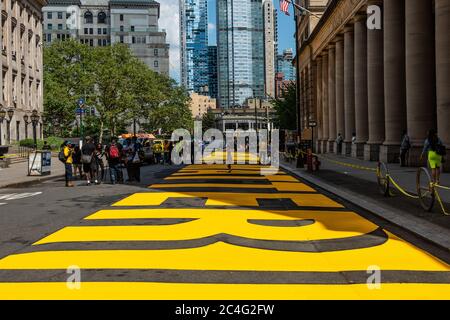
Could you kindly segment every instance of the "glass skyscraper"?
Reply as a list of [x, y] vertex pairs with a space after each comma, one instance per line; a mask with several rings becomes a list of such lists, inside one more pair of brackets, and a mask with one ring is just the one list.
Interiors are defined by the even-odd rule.
[[207, 0], [179, 0], [180, 14], [180, 44], [181, 72], [181, 83], [191, 92], [203, 92], [209, 81], [208, 74], [208, 25]]
[[217, 58], [217, 46], [209, 46], [208, 49], [208, 77], [209, 95], [212, 99], [213, 98], [217, 99], [218, 93], [218, 79]]
[[243, 105], [246, 99], [255, 96], [260, 98], [264, 98], [264, 84], [265, 80], [264, 65], [264, 26], [261, 0], [217, 0], [217, 38], [218, 50], [219, 106], [225, 108]]
[[277, 60], [277, 72], [282, 73], [283, 73], [284, 77], [283, 80], [295, 81], [296, 79], [296, 70], [294, 66], [293, 65], [293, 60], [294, 58], [292, 49], [287, 49], [283, 51], [283, 54], [278, 55]]

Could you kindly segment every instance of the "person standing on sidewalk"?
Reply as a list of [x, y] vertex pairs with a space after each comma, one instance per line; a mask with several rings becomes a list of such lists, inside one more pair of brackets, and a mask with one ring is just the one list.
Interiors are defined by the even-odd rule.
[[406, 130], [403, 131], [403, 132], [400, 149], [400, 163], [401, 167], [406, 167], [406, 161], [410, 148], [411, 148], [410, 139], [408, 135]]
[[428, 134], [428, 138], [425, 141], [424, 148], [420, 157], [421, 161], [426, 153], [428, 157], [428, 162], [430, 167], [432, 171], [432, 176], [433, 182], [439, 184], [440, 180], [440, 169], [442, 165], [443, 160], [443, 156], [445, 156], [445, 147], [434, 129], [431, 129]]
[[72, 181], [73, 177], [72, 165], [73, 163], [73, 152], [74, 152], [72, 143], [68, 141], [65, 141], [63, 151], [65, 159], [65, 177], [66, 187], [74, 187], [74, 185]]
[[344, 140], [341, 134], [342, 133], [338, 133], [337, 140], [336, 138], [337, 150], [340, 155], [342, 153], [342, 149], [343, 141]]
[[164, 152], [164, 155], [163, 164], [170, 164], [170, 158], [171, 154], [170, 153], [169, 146], [170, 146], [168, 141], [166, 140], [165, 139], [163, 148]]
[[81, 181], [83, 179], [83, 175], [81, 159], [81, 148], [80, 150], [79, 146], [75, 146], [74, 151], [72, 158], [73, 158], [73, 163], [74, 175], [76, 178], [77, 174], [78, 172]]
[[[83, 171], [85, 172], [87, 181], [87, 185], [90, 186], [91, 184], [91, 180], [95, 178], [94, 172], [96, 168], [95, 167], [96, 164], [94, 160], [94, 153], [96, 149], [94, 142], [93, 144], [93, 140], [90, 136], [86, 136], [86, 143], [83, 145], [81, 150], [82, 156], [81, 158], [83, 166]], [[98, 183], [97, 179], [94, 183]]]
[[108, 163], [110, 170], [110, 174], [111, 182], [113, 185], [117, 183], [117, 181], [121, 181], [121, 176], [122, 172], [120, 168], [119, 167], [121, 158], [122, 150], [122, 145], [117, 143], [117, 139], [113, 138], [111, 144], [107, 146], [105, 152]]

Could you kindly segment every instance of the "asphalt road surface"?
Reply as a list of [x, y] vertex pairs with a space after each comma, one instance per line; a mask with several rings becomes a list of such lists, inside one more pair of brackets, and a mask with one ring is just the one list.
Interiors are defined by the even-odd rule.
[[450, 271], [448, 251], [437, 250], [425, 242], [372, 217], [367, 213], [326, 193], [282, 171], [261, 175], [261, 167], [254, 165], [233, 165], [230, 170], [226, 165], [192, 165], [184, 167], [150, 166], [142, 169], [142, 184], [86, 186], [84, 182], [77, 182], [76, 188], [65, 188], [63, 181], [46, 182], [29, 188], [0, 190], [0, 299], [450, 299]]

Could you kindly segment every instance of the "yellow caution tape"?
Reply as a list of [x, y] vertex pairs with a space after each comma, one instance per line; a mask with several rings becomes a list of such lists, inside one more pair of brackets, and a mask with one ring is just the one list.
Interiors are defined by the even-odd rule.
[[399, 186], [399, 185], [389, 174], [386, 176], [393, 185], [403, 194], [408, 197], [415, 199], [419, 199], [419, 196], [416, 196], [411, 194]]
[[436, 184], [435, 183], [434, 187], [439, 188], [446, 190], [450, 190], [450, 187], [443, 186]]
[[20, 155], [17, 154], [8, 154], [4, 156], [0, 156], [0, 159], [5, 158], [10, 158], [15, 157]]
[[445, 215], [450, 216], [450, 213], [446, 211], [446, 209], [442, 200], [439, 194], [436, 189], [433, 189], [436, 196], [436, 198], [438, 201], [441, 207], [442, 211], [442, 213]]

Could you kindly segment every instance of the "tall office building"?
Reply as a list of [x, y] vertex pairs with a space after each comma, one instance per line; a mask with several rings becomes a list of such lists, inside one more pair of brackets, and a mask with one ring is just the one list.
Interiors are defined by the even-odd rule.
[[207, 85], [208, 87], [208, 27], [207, 0], [180, 0], [179, 4], [180, 10], [180, 46], [181, 68], [181, 82], [189, 92], [204, 92]]
[[284, 77], [283, 81], [284, 80], [289, 81], [295, 81], [296, 79], [296, 71], [293, 62], [294, 56], [293, 58], [293, 53], [292, 49], [287, 49], [282, 52], [284, 53], [277, 56], [277, 73], [283, 73]]
[[275, 97], [275, 68], [276, 46], [276, 19], [275, 21], [276, 12], [273, 5], [272, 0], [264, 0], [263, 5], [264, 33], [264, 43], [265, 47], [264, 54], [265, 90], [265, 95], [271, 97]]
[[264, 94], [265, 79], [264, 74], [264, 31], [263, 10], [262, 0], [217, 0], [217, 28], [219, 95], [218, 95], [220, 107], [225, 108], [236, 106], [242, 106], [245, 100], [254, 96], [262, 98]]
[[209, 96], [212, 98], [217, 99], [218, 93], [218, 77], [217, 56], [217, 46], [208, 46], [208, 78]]
[[43, 8], [44, 24], [44, 40], [48, 43], [57, 40], [63, 40], [71, 38], [77, 39], [81, 42], [90, 46], [104, 46], [116, 43], [125, 43], [135, 55], [155, 71], [168, 76], [169, 72], [169, 45], [166, 41], [166, 31], [159, 29], [158, 22], [160, 15], [160, 4], [152, 0], [48, 0], [48, 5]]
[[[44, 0], [24, 0], [20, 1], [8, 0], [2, 0], [1, 5], [2, 14], [1, 35], [1, 43], [2, 55], [1, 59], [2, 71], [0, 79], [0, 145], [9, 145], [15, 141], [33, 137], [32, 131], [31, 115], [36, 112], [40, 117], [43, 113], [43, 64], [42, 39], [42, 24], [43, 18], [41, 8], [48, 2]], [[36, 137], [41, 139], [43, 131], [43, 121], [41, 116], [36, 126]]]

